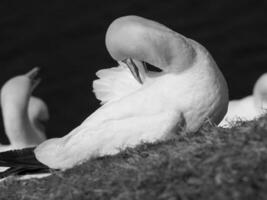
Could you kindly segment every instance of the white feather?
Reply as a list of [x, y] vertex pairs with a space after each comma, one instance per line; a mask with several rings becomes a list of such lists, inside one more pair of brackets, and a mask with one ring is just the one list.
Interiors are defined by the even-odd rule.
[[234, 100], [230, 101], [228, 106], [228, 110], [224, 118], [219, 125], [219, 126], [224, 127], [230, 127], [236, 123], [238, 121], [247, 121], [256, 119], [260, 117], [265, 114], [266, 114], [266, 109], [265, 107], [261, 107], [257, 105], [256, 104], [253, 96], [247, 96], [249, 97], [245, 97], [239, 100]]
[[[94, 81], [93, 86], [96, 96], [102, 103], [106, 103], [85, 119], [81, 125], [62, 138], [56, 138], [47, 140], [34, 149], [35, 156], [38, 161], [54, 169], [67, 169], [84, 162], [94, 157], [114, 154], [127, 147], [133, 147], [144, 142], [150, 142], [161, 141], [175, 136], [178, 128], [188, 132], [196, 132], [207, 119], [218, 124], [226, 113], [228, 102], [228, 90], [226, 82], [215, 62], [205, 48], [196, 42], [188, 39], [155, 22], [139, 17], [130, 16], [121, 18], [111, 24], [106, 35], [106, 44], [111, 56], [118, 61], [130, 58], [152, 64], [163, 71], [152, 77], [147, 73], [142, 85], [135, 78], [135, 70], [132, 75], [130, 71], [122, 62], [118, 67], [97, 71], [98, 80]], [[138, 64], [137, 68], [142, 68]]]
[[136, 81], [130, 71], [126, 64], [122, 62], [119, 62], [119, 66], [111, 68], [106, 69], [102, 69], [96, 72], [96, 76], [100, 79], [93, 81], [93, 92], [94, 92], [97, 99], [101, 101], [101, 105], [109, 102], [114, 101], [126, 96], [142, 87], [141, 86], [141, 84]]

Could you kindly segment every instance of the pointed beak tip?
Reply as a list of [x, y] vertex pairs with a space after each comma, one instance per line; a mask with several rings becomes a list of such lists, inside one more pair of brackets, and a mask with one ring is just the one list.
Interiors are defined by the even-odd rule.
[[41, 67], [35, 67], [27, 73], [26, 72], [26, 76], [30, 78], [31, 79], [35, 79], [38, 74], [39, 74], [40, 68]]
[[27, 73], [26, 72], [26, 76], [30, 79], [31, 85], [31, 90], [33, 91], [40, 83], [42, 79], [39, 77], [38, 77], [40, 69], [41, 68], [37, 66], [35, 67]]
[[125, 63], [131, 72], [133, 76], [136, 80], [137, 81], [141, 84], [143, 84], [143, 82], [142, 78], [145, 78], [143, 77], [142, 77], [140, 69], [138, 67], [134, 61], [134, 59], [130, 58], [128, 58], [121, 61], [124, 63]]

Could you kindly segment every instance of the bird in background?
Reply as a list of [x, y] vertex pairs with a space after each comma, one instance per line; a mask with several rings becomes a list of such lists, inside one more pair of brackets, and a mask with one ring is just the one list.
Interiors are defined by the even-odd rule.
[[265, 114], [266, 114], [267, 108], [267, 72], [259, 77], [254, 86], [252, 95], [243, 98], [238, 100], [233, 100], [229, 102], [228, 110], [223, 120], [219, 125], [219, 126], [226, 127], [230, 127], [235, 124], [236, 121], [247, 121], [255, 119]]
[[43, 123], [49, 119], [49, 113], [48, 108], [44, 101], [36, 97], [32, 96], [32, 93], [39, 84], [41, 80], [38, 76], [39, 68], [37, 67], [25, 74], [14, 77], [9, 80], [2, 86], [1, 91], [1, 102], [2, 116], [4, 124], [5, 132], [10, 142], [10, 145], [4, 145], [0, 144], [0, 151], [4, 151], [14, 149], [19, 149], [32, 146], [35, 146], [46, 140], [45, 129]]
[[[188, 132], [196, 132], [203, 124], [207, 120], [217, 124], [222, 120], [227, 110], [228, 100], [228, 88], [224, 77], [210, 54], [202, 45], [180, 34], [157, 22], [137, 16], [126, 16], [117, 19], [111, 23], [107, 31], [105, 40], [107, 49], [112, 58], [118, 61], [118, 66], [100, 70], [95, 74], [100, 78], [93, 82], [93, 90], [96, 96], [101, 102], [102, 106], [89, 116], [77, 127], [61, 138], [49, 139], [33, 148], [28, 148], [16, 151], [8, 151], [0, 154], [0, 166], [11, 167], [0, 175], [3, 177], [12, 174], [17, 174], [40, 170], [58, 169], [64, 170], [83, 163], [93, 157], [115, 154], [128, 147], [133, 147], [144, 142], [154, 142], [173, 138], [177, 135], [180, 128]], [[152, 70], [153, 66], [158, 70]]]

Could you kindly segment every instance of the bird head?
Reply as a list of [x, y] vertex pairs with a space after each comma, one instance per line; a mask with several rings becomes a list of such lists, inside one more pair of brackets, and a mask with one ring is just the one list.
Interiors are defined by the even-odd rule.
[[1, 90], [1, 103], [2, 107], [4, 107], [12, 104], [12, 106], [16, 109], [27, 109], [27, 108], [31, 94], [36, 87], [37, 87], [41, 80], [38, 76], [39, 69], [40, 68], [36, 67], [32, 69], [32, 70], [25, 74], [17, 76], [7, 81], [3, 86]]
[[[212, 118], [213, 123], [219, 123], [227, 111], [228, 99], [228, 89], [227, 84], [221, 72], [216, 63], [208, 51], [200, 44], [180, 34], [157, 22], [137, 16], [125, 16], [117, 19], [112, 22], [107, 31], [105, 40], [107, 49], [112, 58], [120, 62], [125, 62], [135, 78], [140, 83], [145, 83], [146, 81], [157, 80], [163, 77], [176, 77], [184, 87], [180, 87], [180, 92], [184, 94], [188, 94], [188, 100], [178, 103], [174, 97], [176, 103], [172, 104], [187, 110], [188, 118], [198, 127], [201, 124], [193, 121], [198, 121], [189, 113], [194, 113], [192, 107], [200, 113], [206, 113], [198, 118], [199, 122], [206, 117]], [[151, 65], [160, 70], [160, 72], [150, 72], [144, 63]], [[203, 101], [201, 105], [195, 99], [196, 97]], [[204, 99], [209, 97], [209, 102]], [[195, 95], [199, 92], [199, 96]], [[194, 90], [194, 95], [191, 94]], [[191, 129], [194, 130], [193, 125]]]
[[256, 104], [257, 107], [261, 109], [267, 110], [267, 73], [261, 75], [257, 81], [256, 82], [254, 86], [253, 91], [254, 100]]
[[[191, 44], [187, 41], [188, 39], [163, 25], [154, 21], [136, 16], [126, 16], [117, 19], [111, 23], [106, 34], [106, 46], [111, 56], [116, 60], [125, 62], [129, 68], [136, 80], [141, 83], [144, 82], [147, 76], [154, 76], [163, 73], [178, 73], [183, 71], [190, 67], [194, 61], [196, 54], [194, 49]], [[146, 63], [159, 69], [159, 72], [151, 71], [147, 68]]]

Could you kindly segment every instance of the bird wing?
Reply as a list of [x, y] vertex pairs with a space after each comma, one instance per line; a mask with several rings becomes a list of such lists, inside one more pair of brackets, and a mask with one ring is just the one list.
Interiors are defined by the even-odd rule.
[[137, 116], [114, 120], [109, 120], [98, 127], [93, 129], [83, 124], [75, 129], [66, 137], [61, 141], [64, 145], [57, 154], [57, 159], [61, 162], [54, 162], [54, 158], [48, 157], [45, 158], [40, 156], [43, 150], [41, 145], [36, 150], [37, 159], [46, 164], [50, 167], [58, 169], [65, 169], [86, 161], [93, 157], [95, 157], [115, 154], [129, 147], [134, 147], [145, 142], [151, 143], [168, 139], [175, 137], [178, 131], [184, 128], [185, 124], [181, 113], [171, 111], [167, 111], [151, 115]]
[[34, 174], [46, 173], [50, 172], [48, 167], [37, 160], [34, 153], [34, 148], [24, 148], [26, 149], [16, 150], [12, 150], [0, 153], [0, 167], [8, 167], [8, 169], [2, 172], [0, 172], [0, 179], [11, 175], [15, 175]]
[[100, 79], [93, 81], [93, 92], [94, 92], [97, 99], [101, 101], [101, 104], [105, 104], [105, 103], [117, 100], [135, 91], [141, 87], [141, 84], [136, 81], [130, 71], [126, 64], [122, 62], [119, 62], [119, 66], [111, 68], [106, 69], [102, 69], [96, 72], [96, 76]]

